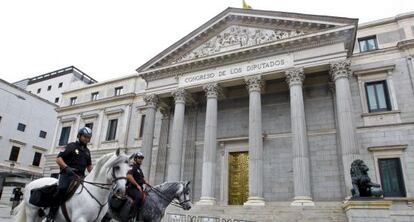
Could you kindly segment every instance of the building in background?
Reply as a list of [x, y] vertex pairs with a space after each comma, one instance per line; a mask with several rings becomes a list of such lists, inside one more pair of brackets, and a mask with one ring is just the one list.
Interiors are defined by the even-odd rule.
[[137, 69], [138, 74], [64, 92], [51, 151], [44, 172], [58, 173], [58, 169], [54, 161], [58, 148], [75, 139], [77, 129], [84, 125], [92, 126], [94, 133], [90, 146], [95, 158], [118, 147], [125, 149], [128, 153], [137, 150], [144, 152], [145, 158], [142, 169], [151, 184], [173, 181], [190, 180], [194, 206], [190, 213], [171, 208], [166, 215], [167, 219], [181, 220], [187, 218], [204, 217], [207, 221], [220, 218], [253, 221], [350, 221], [349, 206], [344, 206], [343, 201], [351, 196], [350, 164], [359, 157], [368, 165], [372, 181], [381, 184], [386, 201], [358, 214], [373, 220], [387, 217], [384, 221], [414, 221], [412, 206], [414, 194], [414, 71], [412, 58], [414, 54], [414, 12], [358, 25], [358, 19], [261, 10], [228, 8]]
[[19, 186], [23, 186], [34, 178], [38, 178], [43, 176], [44, 155], [48, 153], [52, 143], [54, 130], [56, 119], [56, 111], [57, 105], [24, 90], [12, 84], [0, 79], [0, 171], [0, 181], [1, 203], [10, 203], [10, 196], [14, 187]]
[[[414, 221], [412, 206], [414, 191], [414, 76], [412, 57], [414, 53], [414, 12], [358, 25], [358, 19], [284, 12], [228, 8], [137, 69], [138, 73], [147, 83], [145, 95], [171, 101], [172, 123], [163, 122], [161, 118], [146, 118], [142, 150], [147, 158], [154, 154], [153, 136], [158, 142], [156, 162], [142, 167], [144, 172], [172, 181], [192, 180], [192, 198], [196, 205], [189, 214], [209, 217], [257, 221], [348, 221], [355, 221], [351, 213], [360, 210], [359, 220]], [[352, 181], [350, 174], [351, 163], [358, 158], [367, 163], [372, 181], [382, 186], [385, 200], [365, 205], [342, 205], [343, 201], [351, 196]], [[175, 220], [188, 212], [176, 211]], [[379, 202], [382, 210], [373, 211]], [[151, 131], [156, 125], [161, 125], [160, 130]], [[162, 136], [165, 131], [170, 133], [168, 139]], [[368, 205], [373, 208], [361, 210]]]
[[142, 117], [142, 107], [144, 104], [142, 96], [146, 83], [135, 74], [70, 90], [63, 93], [61, 106], [56, 109], [57, 113], [57, 119], [51, 151], [47, 156], [47, 162], [44, 169], [45, 175], [57, 176], [59, 169], [55, 159], [60, 147], [64, 146], [68, 143], [76, 141], [77, 133], [79, 128], [86, 126], [92, 129], [92, 138], [88, 147], [91, 151], [93, 162], [102, 155], [120, 148], [127, 152], [131, 152], [139, 148], [142, 140], [139, 124]]
[[96, 83], [97, 81], [91, 77], [80, 70], [73, 66], [68, 67], [64, 68], [44, 74], [34, 77], [25, 79], [14, 83], [15, 85], [49, 101], [58, 105], [61, 104], [62, 94], [64, 91], [68, 90], [82, 86], [85, 86]]

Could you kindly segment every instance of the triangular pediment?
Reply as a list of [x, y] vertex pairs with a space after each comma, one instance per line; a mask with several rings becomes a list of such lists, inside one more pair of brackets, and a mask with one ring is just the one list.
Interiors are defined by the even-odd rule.
[[[242, 50], [269, 44], [285, 41], [291, 39], [295, 39], [340, 28], [350, 26], [356, 27], [357, 19], [327, 16], [310, 15], [304, 14], [282, 12], [229, 8], [224, 11], [171, 46], [137, 69], [138, 72], [146, 72], [170, 66], [174, 66], [205, 58], [209, 58]], [[354, 44], [351, 41], [350, 45]]]
[[300, 30], [296, 29], [282, 29], [278, 28], [270, 29], [249, 27], [234, 25], [229, 27], [193, 50], [185, 54], [172, 63], [175, 63], [200, 58], [237, 49], [258, 45], [279, 40], [297, 36], [305, 34], [305, 31]]

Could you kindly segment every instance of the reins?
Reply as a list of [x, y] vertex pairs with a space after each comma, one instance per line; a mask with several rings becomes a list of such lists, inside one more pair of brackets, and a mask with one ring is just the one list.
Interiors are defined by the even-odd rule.
[[79, 181], [81, 186], [82, 186], [81, 190], [78, 194], [82, 193], [83, 189], [85, 189], [90, 196], [96, 201], [99, 206], [99, 211], [94, 221], [96, 221], [102, 211], [103, 207], [105, 207], [106, 204], [107, 206], [108, 200], [103, 204], [96, 198], [84, 184], [84, 183], [89, 184], [93, 186], [97, 187], [101, 189], [109, 190], [110, 188], [106, 186], [111, 186], [118, 180], [122, 179], [126, 179], [126, 177], [115, 177], [112, 181], [111, 183], [106, 183], [90, 182], [79, 178], [75, 180]]
[[[115, 177], [115, 174], [113, 170], [112, 172], [112, 176], [114, 179], [110, 182], [112, 183], [105, 183], [93, 182], [87, 181], [80, 177], [76, 175], [76, 176], [75, 180], [79, 182], [81, 186], [81, 189], [79, 193], [77, 193], [78, 195], [85, 189], [87, 192], [95, 201], [99, 206], [99, 211], [95, 219], [93, 220], [96, 221], [99, 217], [100, 213], [101, 213], [103, 208], [108, 204], [108, 199], [105, 203], [101, 203], [92, 193], [85, 185], [85, 183], [97, 187], [101, 189], [109, 190], [112, 185], [117, 181], [123, 179], [128, 179], [125, 177]], [[64, 215], [66, 220], [69, 222], [70, 222], [70, 219], [68, 215]]]

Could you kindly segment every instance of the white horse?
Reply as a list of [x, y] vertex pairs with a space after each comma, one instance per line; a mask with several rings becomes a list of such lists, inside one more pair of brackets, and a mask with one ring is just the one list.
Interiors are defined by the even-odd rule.
[[[81, 222], [100, 221], [107, 211], [108, 207], [107, 200], [111, 190], [116, 193], [125, 193], [126, 176], [129, 169], [128, 156], [120, 153], [119, 148], [115, 154], [111, 153], [105, 155], [100, 158], [88, 176], [86, 176], [81, 184], [77, 189], [73, 197], [66, 202], [66, 206], [68, 213], [69, 219], [74, 222]], [[57, 179], [45, 177], [31, 182], [26, 186], [25, 191], [24, 200], [18, 207], [18, 212], [15, 218], [15, 222], [40, 222], [44, 217], [39, 217], [39, 212], [40, 208], [29, 203], [31, 191], [33, 189], [42, 187], [46, 185], [50, 185], [57, 182]], [[55, 221], [66, 221], [62, 212], [60, 207], [56, 215]]]

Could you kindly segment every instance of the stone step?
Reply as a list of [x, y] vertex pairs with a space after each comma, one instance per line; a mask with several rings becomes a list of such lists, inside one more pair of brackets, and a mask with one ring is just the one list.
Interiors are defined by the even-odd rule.
[[[265, 222], [269, 221], [276, 222], [303, 222], [307, 221], [334, 222], [347, 222], [346, 216], [342, 208], [342, 202], [317, 202], [315, 207], [296, 207], [290, 206], [290, 202], [273, 202], [263, 207], [226, 206], [195, 206], [189, 211], [184, 211], [174, 207], [168, 208], [166, 217], [171, 217], [175, 215], [185, 215], [189, 218], [196, 217], [201, 221], [229, 221], [232, 219], [235, 221], [261, 221]], [[180, 222], [183, 220], [175, 220], [174, 221]]]

